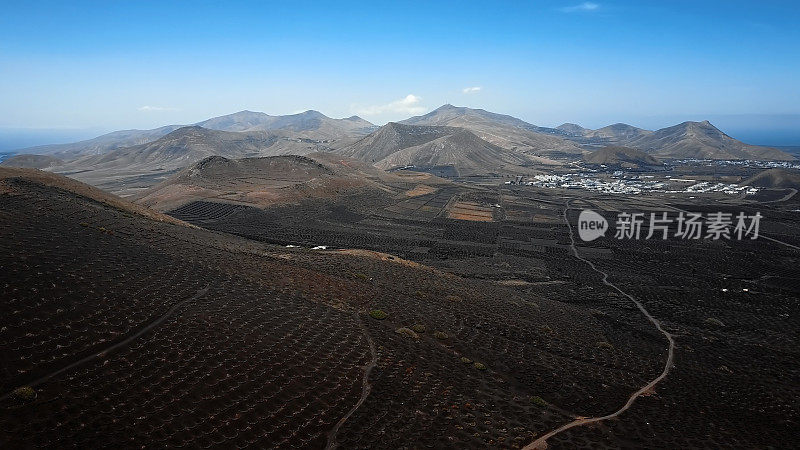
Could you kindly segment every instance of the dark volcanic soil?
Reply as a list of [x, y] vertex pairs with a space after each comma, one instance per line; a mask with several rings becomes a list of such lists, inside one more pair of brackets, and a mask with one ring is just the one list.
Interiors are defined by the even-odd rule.
[[[495, 298], [467, 309], [478, 316], [463, 322], [451, 319], [438, 327], [458, 330], [454, 351], [474, 351], [489, 342], [492, 351], [482, 357], [514, 383], [534, 391], [572, 416], [607, 415], [623, 405], [627, 396], [662, 372], [668, 344], [627, 298], [601, 284], [599, 275], [570, 254], [568, 230], [562, 218], [566, 198], [572, 198], [576, 210], [569, 215], [573, 223], [584, 206], [599, 211], [688, 211], [763, 214], [760, 239], [739, 241], [621, 241], [605, 238], [588, 244], [579, 242], [579, 253], [610, 275], [610, 280], [640, 301], [677, 340], [674, 367], [653, 392], [635, 402], [632, 408], [617, 418], [586, 427], [571, 429], [550, 439], [551, 448], [598, 447], [667, 448], [714, 447], [784, 447], [800, 422], [800, 339], [798, 317], [800, 228], [796, 223], [798, 199], [768, 203], [712, 198], [683, 199], [607, 196], [526, 188], [506, 188], [500, 191], [456, 186], [390, 204], [379, 204], [354, 194], [335, 203], [309, 202], [264, 210], [245, 208], [214, 218], [218, 205], [193, 203], [171, 213], [176, 217], [209, 228], [269, 242], [367, 248], [391, 253], [458, 275], [457, 283], [471, 286], [485, 298], [500, 285], [514, 290], [526, 301], [544, 305], [544, 299], [557, 300], [561, 310], [539, 311], [542, 323], [525, 321], [524, 309], [504, 308]], [[448, 211], [465, 202], [483, 210], [493, 209], [490, 222], [448, 219]], [[510, 331], [482, 323], [482, 318], [495, 313], [514, 325]], [[588, 313], [592, 330], [568, 325], [569, 318]], [[432, 315], [416, 304], [405, 306], [421, 320]], [[388, 289], [404, 286], [402, 277], [392, 276], [385, 281]]]
[[[171, 213], [206, 230], [143, 217], [123, 203], [101, 202], [22, 176], [0, 179], [0, 348], [0, 447], [324, 447], [333, 440], [343, 448], [519, 448], [576, 417], [605, 415], [619, 408], [632, 393], [663, 371], [667, 342], [628, 299], [601, 283], [600, 275], [572, 256], [568, 229], [563, 220], [564, 198], [573, 197], [573, 207], [600, 210], [660, 210], [666, 204], [691, 211], [760, 210], [766, 217], [761, 232], [790, 246], [766, 240], [740, 242], [620, 241], [604, 239], [577, 246], [580, 254], [608, 273], [615, 284], [641, 301], [677, 340], [675, 365], [665, 380], [618, 418], [558, 434], [547, 443], [556, 448], [786, 447], [799, 424], [798, 283], [796, 202], [702, 206], [663, 199], [629, 199], [523, 188], [486, 189], [448, 184], [415, 196], [377, 196], [371, 191], [265, 209], [196, 201]], [[368, 249], [386, 253], [284, 248], [288, 244]], [[448, 213], [468, 208], [483, 220], [451, 220]], [[369, 316], [374, 309], [388, 314], [382, 321]], [[31, 385], [33, 396], [14, 389]]]
[[[611, 350], [594, 346], [609, 338], [602, 320], [560, 301], [489, 282], [464, 278], [390, 258], [276, 247], [228, 235], [153, 220], [35, 181], [13, 176], [1, 181], [0, 198], [0, 287], [2, 291], [0, 437], [4, 447], [194, 446], [324, 447], [330, 430], [356, 405], [362, 395], [364, 369], [372, 359], [369, 343], [375, 344], [376, 364], [369, 375], [370, 393], [339, 428], [335, 441], [344, 448], [394, 448], [411, 445], [442, 447], [518, 447], [573, 415], [600, 412], [605, 404], [617, 402], [658, 367], [657, 341]], [[397, 328], [425, 325], [416, 338], [396, 333]], [[330, 216], [356, 222], [360, 217], [333, 208]], [[33, 386], [35, 399], [14, 392], [19, 386]], [[366, 313], [381, 308], [389, 317], [378, 321]]]

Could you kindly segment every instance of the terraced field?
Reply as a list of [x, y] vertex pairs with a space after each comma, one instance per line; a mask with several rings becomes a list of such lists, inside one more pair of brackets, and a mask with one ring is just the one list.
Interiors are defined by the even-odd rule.
[[[358, 315], [303, 298], [307, 293], [287, 289], [276, 283], [259, 283], [236, 273], [236, 255], [197, 242], [199, 235], [181, 227], [168, 227], [98, 206], [75, 196], [19, 181], [11, 181], [15, 194], [2, 196], [4, 226], [2, 279], [4, 306], [2, 333], [3, 359], [2, 441], [11, 446], [90, 447], [113, 443], [125, 446], [151, 445], [230, 446], [294, 444], [324, 446], [326, 431], [356, 402], [361, 390], [361, 368], [370, 356]], [[36, 388], [36, 401], [23, 403], [11, 390], [24, 384]], [[181, 235], [194, 243], [194, 252], [183, 254]], [[225, 271], [211, 257], [214, 253], [232, 265]], [[156, 322], [152, 330], [138, 336], [137, 332]]]
[[[38, 180], [17, 176], [0, 179], [0, 291], [4, 300], [1, 323], [0, 438], [3, 447], [187, 446], [191, 447], [520, 448], [577, 417], [599, 417], [620, 409], [631, 394], [660, 374], [666, 361], [667, 342], [626, 296], [602, 283], [601, 275], [572, 254], [570, 232], [564, 221], [565, 196], [572, 195], [569, 221], [584, 207], [609, 212], [629, 210], [762, 211], [763, 241], [599, 240], [577, 246], [577, 251], [650, 311], [676, 339], [675, 361], [666, 378], [618, 417], [560, 432], [546, 441], [553, 448], [783, 447], [798, 425], [798, 292], [796, 203], [744, 204], [702, 204], [643, 198], [634, 201], [523, 188], [502, 190], [449, 186], [408, 198], [353, 192], [334, 200], [309, 201], [265, 209], [214, 202], [193, 202], [170, 213], [203, 229], [143, 216], [123, 203], [102, 203]], [[492, 208], [492, 221], [454, 220], [444, 213], [459, 201]], [[284, 247], [328, 245], [331, 251]], [[382, 252], [335, 250], [358, 248]]]
[[446, 187], [435, 192], [427, 194], [420, 195], [404, 201], [399, 202], [385, 208], [382, 214], [389, 217], [404, 218], [412, 218], [415, 220], [430, 220], [443, 215], [443, 211], [456, 194], [458, 189], [451, 187]]
[[[497, 283], [461, 277], [389, 256], [282, 248], [226, 234], [151, 220], [24, 177], [1, 179], [0, 210], [3, 311], [0, 338], [3, 347], [0, 410], [0, 442], [6, 447], [184, 446], [393, 448], [411, 445], [442, 447], [518, 447], [574, 415], [601, 411], [606, 403], [617, 401], [659, 366], [648, 343], [620, 349], [595, 346], [607, 338], [602, 320], [549, 296], [534, 296]], [[212, 211], [215, 223], [253, 213], [246, 208], [216, 210], [203, 207], [193, 213]], [[344, 224], [358, 219], [346, 211], [333, 210], [330, 216]], [[608, 375], [602, 386], [592, 381], [597, 370]], [[369, 316], [371, 311], [383, 310], [387, 317], [380, 321]]]
[[[325, 211], [329, 205], [308, 204], [277, 209], [257, 210], [204, 225], [210, 228], [270, 242], [372, 249], [408, 258], [457, 276], [458, 285], [471, 286], [485, 299], [448, 320], [430, 322], [438, 313], [406, 299], [401, 304], [378, 303], [394, 317], [399, 306], [403, 319], [391, 327], [410, 327], [418, 321], [445, 331], [453, 341], [449, 349], [471, 361], [480, 360], [514, 386], [535, 387], [535, 391], [565, 417], [601, 416], [621, 408], [628, 396], [663, 371], [667, 350], [667, 341], [626, 297], [601, 283], [601, 276], [571, 254], [569, 230], [563, 220], [565, 198], [572, 198], [574, 210], [568, 216], [573, 223], [584, 206], [613, 215], [620, 211], [642, 211], [763, 212], [762, 238], [756, 241], [602, 240], [579, 244], [578, 252], [606, 273], [619, 288], [639, 300], [677, 340], [674, 366], [666, 378], [619, 417], [589, 426], [570, 429], [547, 440], [550, 447], [780, 447], [798, 424], [798, 362], [797, 303], [800, 274], [797, 269], [798, 228], [795, 223], [797, 203], [735, 203], [728, 199], [702, 198], [690, 202], [666, 198], [591, 196], [530, 188], [506, 188], [501, 192], [468, 188], [423, 195], [369, 212], [360, 198], [345, 198], [336, 205], [337, 214], [324, 214], [325, 220], [301, 220], [312, 211]], [[420, 214], [418, 209], [432, 201], [452, 207], [464, 201], [492, 209], [493, 222], [455, 220], [440, 213]], [[561, 312], [536, 312], [543, 321], [528, 321], [523, 309], [498, 307], [505, 301], [488, 293], [494, 291], [542, 306], [544, 299], [557, 301]], [[563, 315], [589, 314], [593, 331], [553, 326], [568, 321]], [[396, 275], [387, 280], [386, 289], [397, 289], [408, 275]], [[478, 311], [483, 317], [499, 313], [492, 327], [474, 315]], [[488, 345], [490, 350], [475, 357], [475, 351]], [[402, 342], [406, 338], [389, 334], [384, 337]], [[371, 395], [360, 409], [369, 412]], [[522, 446], [533, 441], [515, 440], [513, 446]], [[374, 282], [387, 276], [369, 273]], [[428, 444], [436, 446], [446, 445], [441, 439]], [[501, 319], [509, 324], [494, 329]]]

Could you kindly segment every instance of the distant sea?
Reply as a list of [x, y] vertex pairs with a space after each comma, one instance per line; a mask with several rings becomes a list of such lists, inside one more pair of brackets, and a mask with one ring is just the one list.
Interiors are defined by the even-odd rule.
[[15, 155], [15, 152], [0, 152], [0, 162], [1, 162], [6, 159], [11, 157], [11, 156]]

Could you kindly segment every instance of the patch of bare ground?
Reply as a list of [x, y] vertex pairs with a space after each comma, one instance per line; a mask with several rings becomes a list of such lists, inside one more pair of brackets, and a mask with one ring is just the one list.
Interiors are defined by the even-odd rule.
[[422, 195], [431, 194], [436, 192], [438, 189], [427, 185], [419, 185], [409, 190], [404, 192], [404, 195], [408, 197], [416, 197]]
[[483, 206], [475, 202], [463, 201], [458, 201], [448, 207], [448, 217], [453, 219], [489, 222], [493, 221], [493, 208], [491, 207]]
[[436, 269], [422, 265], [416, 262], [385, 253], [370, 250], [360, 249], [340, 249], [333, 252], [340, 254], [351, 255], [375, 259], [382, 261], [399, 264], [418, 269], [430, 270], [432, 271]]

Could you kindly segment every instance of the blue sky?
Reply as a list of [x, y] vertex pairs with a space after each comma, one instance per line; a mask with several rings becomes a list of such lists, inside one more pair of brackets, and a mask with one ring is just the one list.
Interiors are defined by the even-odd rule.
[[[791, 1], [563, 1], [511, 2], [277, 2], [5, 2], [0, 17], [0, 147], [4, 136], [43, 133], [88, 134], [127, 128], [148, 128], [171, 123], [189, 123], [245, 109], [283, 115], [313, 108], [335, 118], [358, 114], [378, 124], [429, 111], [447, 102], [510, 114], [539, 125], [552, 126], [569, 121], [593, 128], [620, 121], [651, 128], [708, 118], [736, 137], [735, 130], [767, 144], [800, 144], [800, 6]], [[780, 142], [764, 141], [781, 135]]]

